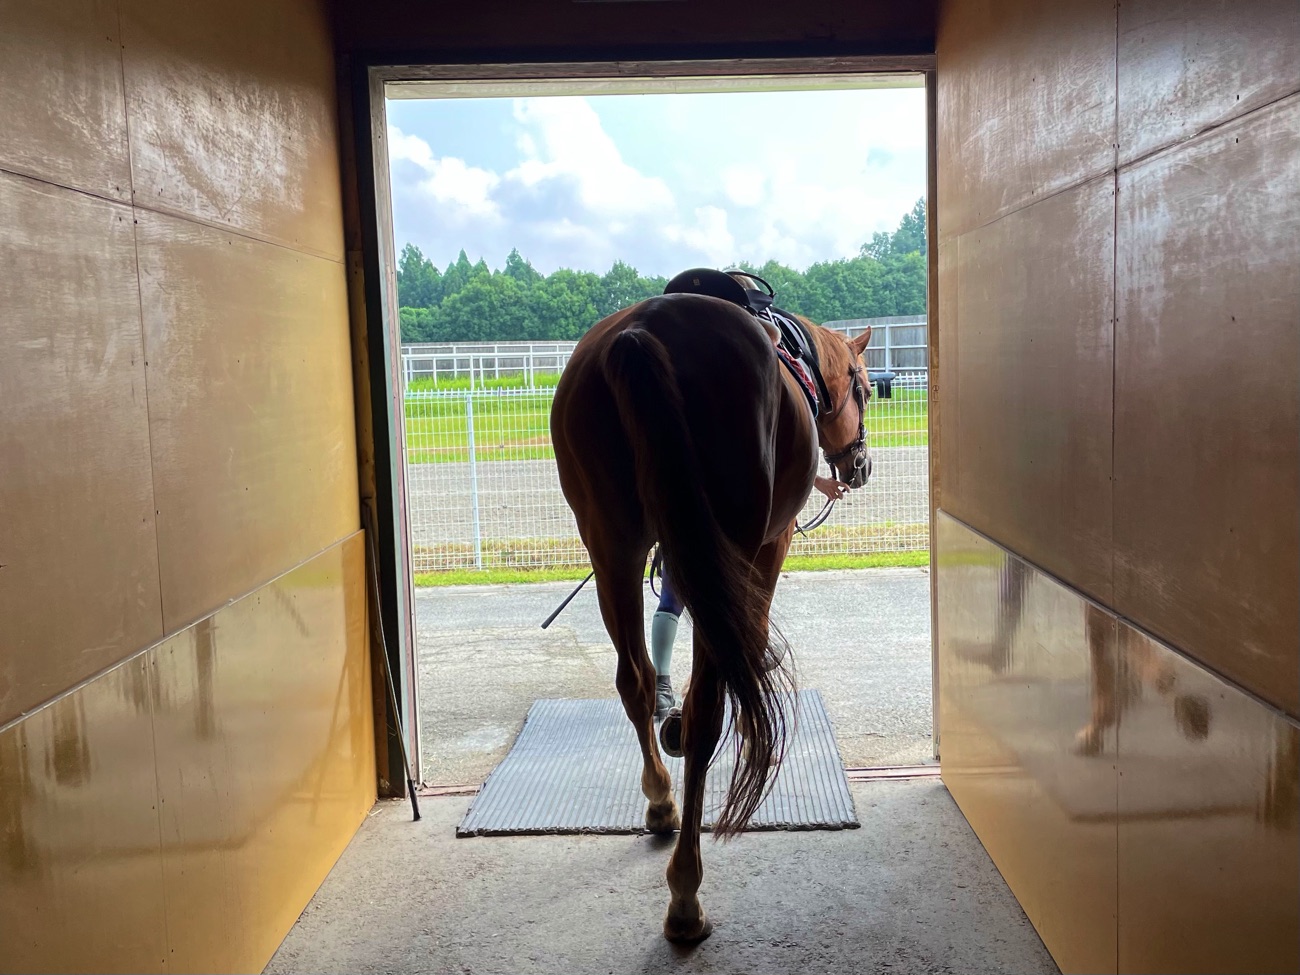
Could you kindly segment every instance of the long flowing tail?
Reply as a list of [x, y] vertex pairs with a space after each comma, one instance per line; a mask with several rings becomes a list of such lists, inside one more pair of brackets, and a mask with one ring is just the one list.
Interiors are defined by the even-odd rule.
[[645, 328], [631, 327], [613, 339], [603, 368], [615, 397], [622, 423], [633, 446], [639, 490], [647, 517], [671, 569], [674, 588], [690, 611], [696, 631], [731, 703], [737, 732], [737, 759], [724, 807], [713, 830], [724, 839], [741, 831], [760, 804], [783, 751], [787, 726], [784, 690], [793, 686], [786, 669], [771, 664], [789, 657], [772, 649], [766, 619], [766, 599], [754, 579], [751, 563], [721, 529], [708, 496], [683, 401], [665, 346]]

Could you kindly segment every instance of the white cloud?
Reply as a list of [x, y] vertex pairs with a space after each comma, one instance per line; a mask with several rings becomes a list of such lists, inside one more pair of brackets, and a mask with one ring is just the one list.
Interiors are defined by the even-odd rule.
[[878, 230], [892, 230], [924, 191], [924, 97], [921, 91], [833, 92], [747, 96], [628, 96], [501, 99], [479, 106], [393, 102], [396, 125], [389, 129], [397, 244], [412, 241], [443, 267], [460, 249], [499, 268], [513, 246], [545, 274], [563, 266], [600, 272], [622, 259], [647, 274], [670, 275], [686, 267], [773, 259], [801, 270], [813, 262], [851, 256]]
[[747, 207], [759, 206], [765, 198], [766, 177], [762, 169], [751, 163], [726, 166], [722, 172], [722, 181], [723, 189], [728, 199], [738, 206]]
[[663, 228], [663, 235], [668, 241], [683, 245], [688, 251], [707, 257], [703, 263], [717, 265], [730, 264], [735, 258], [735, 240], [728, 227], [728, 213], [715, 206], [704, 206], [694, 209], [695, 225], [668, 225]]
[[598, 116], [585, 98], [521, 98], [514, 104], [514, 118], [525, 128], [518, 141], [519, 149], [525, 158], [504, 177], [531, 188], [553, 181], [572, 181], [578, 188], [578, 198], [591, 213], [606, 218], [642, 213], [661, 213], [675, 209], [673, 193], [662, 179], [646, 176], [625, 162], [614, 142], [604, 130]]
[[389, 148], [391, 161], [396, 164], [407, 162], [417, 167], [423, 174], [416, 182], [414, 189], [449, 210], [448, 219], [471, 217], [486, 218], [496, 221], [502, 219], [500, 209], [492, 198], [492, 193], [501, 179], [494, 173], [469, 165], [463, 160], [453, 157], [436, 158], [429, 144], [419, 137], [406, 134], [396, 127], [389, 127]]

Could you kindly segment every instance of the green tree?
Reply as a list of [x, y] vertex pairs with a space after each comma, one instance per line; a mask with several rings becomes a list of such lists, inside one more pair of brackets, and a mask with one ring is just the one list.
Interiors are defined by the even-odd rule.
[[873, 314], [879, 316], [921, 315], [926, 313], [927, 278], [927, 259], [918, 251], [904, 254], [895, 254], [883, 263], [883, 309]]
[[666, 280], [662, 278], [643, 278], [635, 268], [618, 259], [609, 271], [600, 278], [600, 291], [596, 303], [599, 316], [603, 317], [650, 297], [662, 293]]
[[441, 301], [441, 273], [422, 253], [418, 247], [408, 243], [403, 249], [399, 258], [397, 272], [398, 303], [400, 307], [427, 308], [436, 306]]
[[442, 298], [444, 302], [464, 288], [471, 278], [473, 269], [463, 248], [459, 253], [457, 260], [449, 265], [442, 277]]
[[537, 318], [547, 324], [545, 338], [559, 340], [573, 340], [581, 337], [589, 328], [603, 317], [597, 307], [603, 291], [600, 277], [592, 273], [561, 269], [548, 276], [535, 293]]
[[925, 256], [927, 252], [925, 199], [921, 198], [917, 201], [912, 210], [902, 218], [898, 228], [891, 238], [891, 253], [895, 255], [906, 255], [914, 252]]
[[476, 274], [459, 292], [445, 300], [440, 310], [440, 317], [444, 325], [445, 341], [514, 341], [535, 338], [537, 332], [532, 303], [527, 300], [528, 289], [511, 278], [501, 275], [489, 275]]
[[502, 273], [524, 286], [532, 286], [542, 279], [542, 275], [534, 269], [530, 262], [526, 260], [521, 256], [516, 248], [513, 248], [508, 256]]
[[437, 309], [402, 307], [399, 312], [401, 339], [403, 343], [437, 341], [437, 328], [436, 317], [439, 313]]
[[893, 241], [893, 235], [883, 231], [878, 231], [873, 234], [871, 241], [862, 245], [859, 256], [871, 258], [878, 261], [883, 260], [892, 253]]

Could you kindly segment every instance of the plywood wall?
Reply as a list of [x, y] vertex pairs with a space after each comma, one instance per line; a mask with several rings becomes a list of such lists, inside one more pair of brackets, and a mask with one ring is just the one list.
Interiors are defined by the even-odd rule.
[[0, 971], [260, 969], [373, 798], [374, 778], [348, 313], [344, 264], [334, 52], [327, 11], [313, 0], [275, 3], [141, 0], [60, 0], [0, 4], [0, 262], [0, 514], [0, 776]]
[[[942, 530], [937, 535], [944, 777], [1066, 970], [1295, 970], [1300, 958], [1295, 801], [1299, 769], [1294, 742], [1300, 710], [1300, 277], [1300, 22], [1293, 4], [1083, 0], [1047, 5], [1016, 0], [950, 0], [941, 7], [938, 38], [938, 227]], [[1062, 602], [1059, 617], [1026, 609], [1050, 589]], [[1037, 836], [1039, 854], [1027, 855], [1023, 838]], [[1086, 632], [1094, 616], [1111, 636]], [[1106, 734], [1085, 741], [1098, 721]]]

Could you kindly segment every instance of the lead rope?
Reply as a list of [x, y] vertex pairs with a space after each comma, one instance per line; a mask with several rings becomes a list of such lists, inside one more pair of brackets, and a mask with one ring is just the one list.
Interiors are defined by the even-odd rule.
[[796, 533], [802, 535], [807, 535], [807, 533], [819, 527], [827, 520], [834, 505], [836, 499], [832, 498], [828, 498], [819, 513], [807, 525], [800, 525], [796, 520], [795, 529]]

